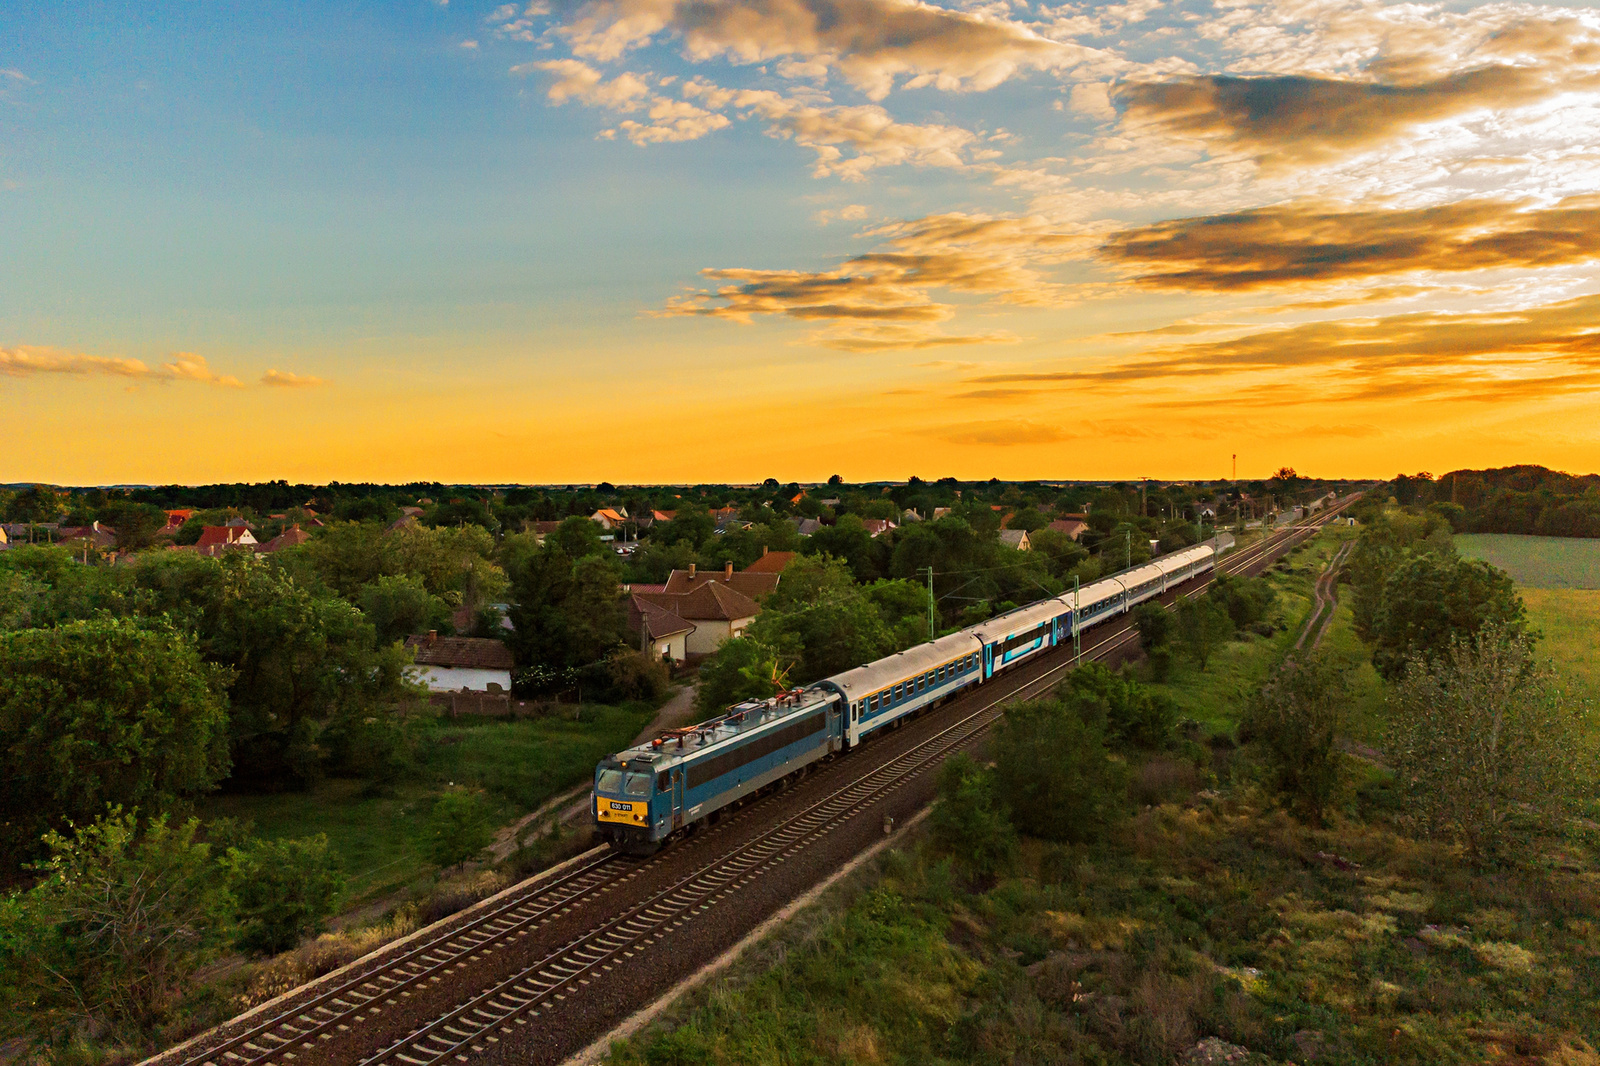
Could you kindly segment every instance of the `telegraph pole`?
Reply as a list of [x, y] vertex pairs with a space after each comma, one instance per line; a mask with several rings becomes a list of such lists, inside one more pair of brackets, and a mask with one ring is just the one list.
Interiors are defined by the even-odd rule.
[[1080, 581], [1079, 576], [1075, 573], [1074, 578], [1072, 634], [1074, 651], [1074, 665], [1081, 665], [1081, 638], [1080, 634], [1081, 628], [1079, 614], [1079, 595]]
[[932, 566], [919, 568], [927, 573], [929, 637], [930, 641], [934, 639], [936, 634], [935, 625], [935, 602], [933, 584], [933, 571]]

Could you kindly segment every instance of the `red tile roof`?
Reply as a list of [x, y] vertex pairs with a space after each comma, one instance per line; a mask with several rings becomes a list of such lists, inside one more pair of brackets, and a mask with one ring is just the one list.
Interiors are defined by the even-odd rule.
[[769, 594], [777, 588], [780, 575], [775, 572], [765, 573], [757, 571], [737, 571], [729, 572], [726, 568], [722, 570], [696, 571], [674, 570], [669, 577], [665, 591], [672, 594], [685, 594], [707, 586], [718, 585], [735, 590], [743, 596], [753, 599]]
[[297, 524], [283, 531], [257, 550], [262, 553], [271, 553], [287, 548], [302, 545], [312, 538]]
[[790, 551], [768, 551], [761, 557], [745, 568], [744, 573], [780, 573], [797, 557], [798, 553]]
[[690, 622], [705, 621], [730, 621], [753, 617], [760, 612], [759, 606], [748, 597], [720, 582], [712, 582], [685, 593], [635, 593], [634, 598], [667, 610]]
[[405, 645], [413, 650], [415, 661], [418, 665], [491, 670], [511, 670], [515, 664], [511, 649], [501, 641], [487, 638], [439, 637], [421, 635], [406, 638]]

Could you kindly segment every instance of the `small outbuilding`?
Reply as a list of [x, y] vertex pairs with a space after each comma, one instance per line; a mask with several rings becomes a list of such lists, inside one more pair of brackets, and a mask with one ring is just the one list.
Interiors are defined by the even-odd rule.
[[472, 691], [477, 692], [509, 692], [514, 659], [510, 648], [500, 640], [485, 638], [441, 637], [432, 631], [425, 635], [408, 637], [405, 644], [413, 650], [416, 675], [432, 692]]

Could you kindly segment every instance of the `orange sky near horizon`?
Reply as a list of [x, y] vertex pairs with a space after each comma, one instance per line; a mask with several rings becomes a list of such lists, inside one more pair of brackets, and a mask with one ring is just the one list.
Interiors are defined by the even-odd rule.
[[1600, 12], [1583, 4], [1306, 0], [1291, 6], [1216, 0], [1099, 5], [835, 0], [580, 0], [557, 6], [479, 0], [306, 9], [293, 25], [277, 11], [154, 2], [142, 13], [21, 0], [0, 16], [0, 276], [0, 482], [74, 485], [235, 482], [663, 483], [935, 479], [1216, 479], [1261, 477], [1286, 464], [1312, 477], [1363, 478], [1531, 463], [1582, 473], [1600, 471]]

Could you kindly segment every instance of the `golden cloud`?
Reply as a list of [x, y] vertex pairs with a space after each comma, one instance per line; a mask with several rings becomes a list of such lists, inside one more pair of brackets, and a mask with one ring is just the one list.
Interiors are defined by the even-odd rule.
[[1399, 210], [1343, 209], [1309, 202], [1162, 222], [1119, 232], [1102, 243], [1098, 255], [1112, 263], [1140, 270], [1134, 280], [1151, 288], [1220, 291], [1237, 291], [1340, 281], [1415, 271], [1457, 272], [1482, 269], [1550, 267], [1600, 258], [1600, 196], [1571, 197], [1549, 208], [1531, 208], [1525, 203], [1478, 199], [1427, 208]]
[[[1530, 308], [1470, 314], [1425, 313], [1309, 323], [1216, 341], [1157, 347], [1131, 360], [1102, 368], [989, 375], [967, 379], [970, 386], [1030, 386], [1043, 392], [1097, 385], [1171, 386], [1180, 382], [1193, 391], [1195, 379], [1206, 379], [1213, 387], [1206, 394], [1173, 401], [1168, 405], [1193, 406], [1216, 402], [1222, 393], [1230, 405], [1270, 406], [1301, 402], [1419, 398], [1494, 402], [1600, 389], [1600, 294]], [[1265, 374], [1275, 380], [1240, 376]]]
[[588, 0], [559, 31], [577, 56], [609, 63], [665, 33], [678, 37], [692, 62], [721, 58], [745, 64], [800, 58], [810, 78], [832, 69], [875, 101], [885, 97], [900, 77], [908, 88], [932, 85], [945, 90], [989, 90], [1022, 69], [1051, 69], [1066, 66], [1092, 53], [1084, 48], [1047, 39], [1024, 25], [987, 14], [952, 10], [910, 0]]
[[265, 386], [285, 388], [301, 388], [318, 387], [326, 384], [325, 380], [318, 377], [306, 375], [300, 375], [272, 368], [267, 370], [260, 379], [260, 383]]
[[153, 381], [189, 381], [231, 388], [243, 387], [237, 378], [213, 372], [203, 357], [191, 353], [175, 352], [168, 363], [154, 369], [137, 359], [96, 356], [46, 347], [21, 346], [13, 348], [0, 348], [0, 374], [17, 377], [44, 374], [59, 374], [79, 376], [98, 375]]
[[[99, 356], [38, 346], [19, 346], [12, 348], [0, 348], [0, 375], [18, 377], [53, 374], [77, 376], [103, 376], [124, 378], [142, 382], [190, 382], [227, 388], [244, 388], [243, 383], [236, 377], [215, 372], [204, 357], [191, 353], [175, 352], [166, 363], [154, 368], [137, 359]], [[260, 378], [260, 385], [274, 387], [311, 387], [326, 384], [322, 378], [269, 369]]]
[[[701, 276], [725, 284], [673, 299], [660, 314], [713, 317], [748, 323], [757, 315], [778, 315], [804, 320], [936, 323], [953, 317], [954, 308], [931, 299], [931, 289], [998, 296], [1004, 302], [1030, 304], [1060, 302], [1060, 288], [1041, 274], [1039, 267], [1078, 254], [1091, 245], [1084, 235], [1055, 231], [1040, 220], [947, 214], [881, 227], [868, 233], [885, 241], [882, 249], [853, 257], [834, 269], [814, 272], [718, 268], [703, 270]], [[921, 332], [899, 338], [891, 333], [840, 340], [832, 335], [818, 339], [830, 346], [859, 351], [893, 347], [924, 347], [936, 344], [981, 343], [1015, 339], [1008, 334], [990, 333], [961, 338]]]
[[[1449, 73], [1418, 76], [1433, 64], [1418, 57], [1386, 57], [1368, 66], [1369, 74], [1387, 74], [1389, 79], [1357, 80], [1294, 74], [1265, 76], [1199, 75], [1156, 81], [1132, 81], [1114, 88], [1111, 98], [1132, 126], [1151, 126], [1169, 134], [1197, 138], [1222, 147], [1244, 151], [1267, 164], [1312, 162], [1362, 151], [1422, 124], [1477, 110], [1520, 106], [1561, 93], [1600, 85], [1596, 71], [1581, 68], [1597, 58], [1588, 29], [1571, 22], [1569, 37], [1553, 24], [1543, 27], [1545, 55], [1531, 64], [1492, 63]], [[1521, 34], [1528, 39], [1534, 31], [1526, 28]]]

